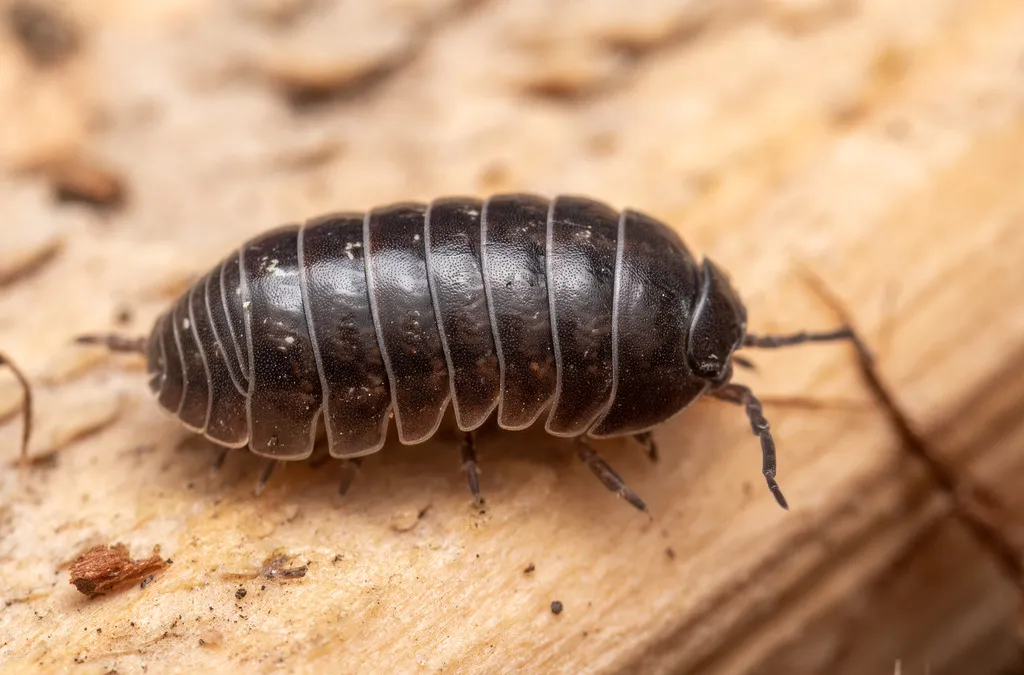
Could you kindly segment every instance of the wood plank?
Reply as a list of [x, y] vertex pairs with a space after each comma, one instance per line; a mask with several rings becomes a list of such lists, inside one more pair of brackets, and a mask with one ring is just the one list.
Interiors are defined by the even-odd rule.
[[[65, 100], [75, 143], [31, 129], [32, 116], [12, 115], [0, 144], [1, 264], [44, 256], [0, 286], [0, 348], [18, 359], [38, 385], [36, 451], [56, 453], [22, 485], [9, 462], [0, 471], [0, 662], [5, 672], [49, 672], [81, 665], [102, 672], [236, 671], [654, 673], [890, 672], [898, 659], [905, 673], [1003, 672], [1019, 664], [1016, 591], [952, 516], [952, 509], [867, 397], [849, 349], [825, 346], [757, 354], [758, 373], [742, 375], [761, 395], [847, 397], [867, 402], [864, 411], [768, 408], [780, 455], [779, 480], [794, 509], [779, 511], [762, 483], [757, 445], [740, 410], [703, 402], [658, 430], [663, 460], [652, 467], [635, 443], [609, 441], [601, 450], [652, 508], [650, 521], [603, 491], [564, 443], [537, 430], [505, 434], [490, 426], [479, 439], [485, 507], [474, 509], [459, 469], [458, 438], [449, 424], [428, 444], [404, 448], [394, 440], [368, 462], [346, 499], [336, 498], [337, 467], [286, 466], [258, 499], [251, 495], [261, 462], [241, 455], [213, 473], [214, 451], [156, 411], [136, 361], [68, 351], [73, 335], [112, 328], [123, 305], [133, 310], [125, 331], [140, 333], [176, 292], [245, 237], [286, 220], [395, 200], [503, 190], [582, 192], [667, 219], [697, 249], [729, 268], [759, 332], [831, 327], [836, 320], [799, 280], [796, 265], [811, 266], [841, 295], [880, 354], [880, 368], [923, 433], [943, 457], [994, 490], [1019, 517], [1024, 351], [1020, 261], [1024, 252], [1024, 80], [1021, 76], [1024, 8], [1013, 0], [830, 3], [651, 3], [647, 14], [608, 0], [546, 20], [547, 3], [409, 3], [400, 9], [332, 7], [324, 16], [297, 14], [273, 31], [232, 9], [163, 0], [130, 10], [106, 3], [80, 3], [85, 28], [97, 36], [70, 72], [47, 76], [20, 60], [8, 35], [1, 44], [0, 102]], [[51, 202], [44, 172], [21, 174], [33, 147], [44, 156], [56, 147], [95, 154], [123, 172], [130, 201], [113, 213]], [[150, 584], [89, 601], [68, 583], [67, 562], [92, 544], [119, 542], [143, 559], [156, 546], [174, 562]], [[329, 80], [342, 94], [314, 105], [282, 97], [279, 62], [268, 77], [248, 48]], [[256, 577], [262, 562], [281, 550], [309, 569], [301, 580]], [[14, 460], [18, 428], [7, 416], [10, 380], [0, 374], [0, 446]], [[333, 55], [339, 33], [326, 25], [357, 32], [351, 51]]]

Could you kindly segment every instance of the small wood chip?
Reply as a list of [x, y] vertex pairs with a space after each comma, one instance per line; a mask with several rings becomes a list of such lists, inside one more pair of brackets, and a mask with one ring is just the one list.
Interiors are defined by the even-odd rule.
[[8, 26], [26, 55], [38, 66], [43, 67], [54, 66], [70, 58], [80, 49], [82, 41], [78, 27], [55, 3], [43, 0], [11, 0], [6, 9], [6, 18]]
[[389, 524], [391, 529], [396, 532], [406, 532], [412, 530], [419, 520], [418, 511], [410, 510], [404, 510], [393, 514]]
[[159, 556], [159, 547], [154, 547], [153, 553], [148, 559], [134, 560], [130, 557], [128, 547], [121, 543], [117, 543], [112, 546], [102, 545], [92, 547], [73, 562], [70, 568], [70, 582], [82, 593], [90, 598], [122, 588], [152, 576], [166, 568], [171, 562]]
[[199, 632], [199, 637], [198, 641], [200, 646], [216, 647], [223, 643], [224, 639], [224, 636], [222, 632], [216, 628], [212, 627], [206, 627]]
[[261, 569], [261, 576], [267, 579], [292, 579], [304, 577], [308, 569], [308, 565], [304, 565], [293, 567], [283, 567], [291, 561], [291, 557], [283, 553], [276, 553], [263, 562]]
[[82, 203], [102, 209], [117, 209], [125, 204], [127, 192], [123, 178], [112, 169], [91, 158], [81, 157], [70, 157], [54, 163], [46, 168], [46, 173], [49, 179], [54, 197], [57, 201]]

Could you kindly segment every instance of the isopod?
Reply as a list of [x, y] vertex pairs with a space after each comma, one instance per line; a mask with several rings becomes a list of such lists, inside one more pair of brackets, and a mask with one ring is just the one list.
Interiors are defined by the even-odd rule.
[[272, 229], [245, 242], [188, 289], [155, 322], [147, 338], [92, 334], [78, 339], [146, 356], [149, 388], [162, 409], [224, 448], [245, 448], [270, 460], [259, 481], [262, 488], [277, 462], [310, 457], [322, 415], [330, 456], [344, 460], [343, 492], [361, 458], [382, 449], [392, 416], [401, 445], [418, 444], [434, 435], [450, 403], [463, 438], [462, 461], [473, 496], [480, 501], [474, 431], [494, 414], [501, 429], [521, 431], [542, 418], [548, 434], [576, 439], [578, 456], [608, 488], [642, 511], [646, 506], [586, 440], [633, 436], [655, 456], [652, 430], [706, 395], [742, 406], [761, 445], [764, 478], [780, 507], [789, 508], [776, 480], [776, 448], [760, 401], [748, 387], [732, 381], [735, 365], [748, 365], [736, 350], [854, 339], [852, 328], [774, 336], [747, 332], [747, 311], [726, 273], [706, 257], [699, 263], [676, 233], [664, 223], [633, 209], [617, 212], [604, 203], [580, 196], [545, 197], [522, 193], [479, 198], [447, 197], [424, 203], [400, 202], [362, 212], [339, 212]]

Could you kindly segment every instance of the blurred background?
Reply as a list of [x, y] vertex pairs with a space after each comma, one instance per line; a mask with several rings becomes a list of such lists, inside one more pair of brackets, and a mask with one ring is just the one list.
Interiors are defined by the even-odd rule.
[[[545, 465], [543, 438], [521, 464], [522, 441], [494, 439], [493, 513], [468, 513], [454, 455], [431, 460], [420, 449], [379, 469], [353, 516], [326, 511], [334, 483], [296, 471], [260, 506], [248, 497], [255, 464], [245, 464], [238, 485], [208, 477], [207, 460], [146, 396], [140, 364], [68, 344], [77, 333], [115, 330], [142, 335], [173, 297], [243, 240], [267, 228], [328, 212], [449, 195], [521, 191], [584, 194], [661, 218], [730, 271], [760, 332], [829, 327], [836, 321], [791, 272], [801, 261], [828, 277], [880, 349], [880, 365], [935, 451], [996, 494], [1000, 516], [1020, 515], [1024, 400], [1024, 189], [1024, 3], [1014, 0], [341, 0], [0, 0], [0, 348], [20, 362], [38, 387], [36, 452], [49, 459], [28, 489], [8, 461], [0, 472], [0, 635], [4, 672], [50, 672], [84, 662], [125, 673], [191, 667], [299, 672], [990, 673], [1023, 673], [1017, 626], [1019, 587], [956, 519], [957, 507], [903, 451], [883, 415], [776, 410], [783, 481], [801, 507], [781, 515], [764, 499], [751, 438], [734, 411], [711, 406], [666, 429], [660, 470], [623, 446], [620, 463], [663, 517], [645, 526], [593, 487], [568, 459]], [[90, 604], [67, 583], [67, 560], [88, 544], [119, 541], [144, 558], [156, 543], [175, 559], [165, 583]], [[753, 379], [766, 394], [867, 397], [847, 352], [815, 348], [803, 355], [760, 357]], [[237, 600], [233, 571], [260, 558], [273, 543], [306, 557], [312, 577], [272, 598]], [[16, 456], [19, 392], [7, 376], [0, 383], [0, 439], [6, 460]], [[555, 620], [546, 606], [560, 591], [567, 610]], [[1000, 521], [1012, 546], [1020, 533], [1010, 517]]]

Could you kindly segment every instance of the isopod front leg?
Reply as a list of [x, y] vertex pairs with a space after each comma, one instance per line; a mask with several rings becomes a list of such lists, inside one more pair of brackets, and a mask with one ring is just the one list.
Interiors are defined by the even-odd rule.
[[461, 446], [462, 469], [466, 474], [467, 482], [474, 498], [474, 502], [477, 506], [481, 505], [483, 501], [481, 496], [479, 484], [479, 469], [475, 443], [474, 432], [465, 432], [463, 442]]
[[632, 436], [636, 441], [644, 447], [649, 458], [652, 463], [658, 462], [659, 456], [658, 447], [651, 432], [643, 432]]
[[648, 513], [647, 505], [638, 495], [629, 488], [621, 477], [611, 468], [609, 464], [594, 451], [581, 437], [577, 442], [578, 446], [577, 455], [582, 462], [586, 464], [607, 489], [615, 493], [639, 510]]
[[768, 486], [779, 505], [784, 509], [788, 509], [788, 503], [784, 496], [775, 479], [777, 467], [775, 442], [770, 432], [770, 425], [763, 413], [762, 404], [748, 387], [739, 384], [731, 383], [720, 388], [712, 393], [714, 397], [729, 402], [744, 406], [754, 435], [758, 436], [761, 442], [763, 466], [762, 471]]

